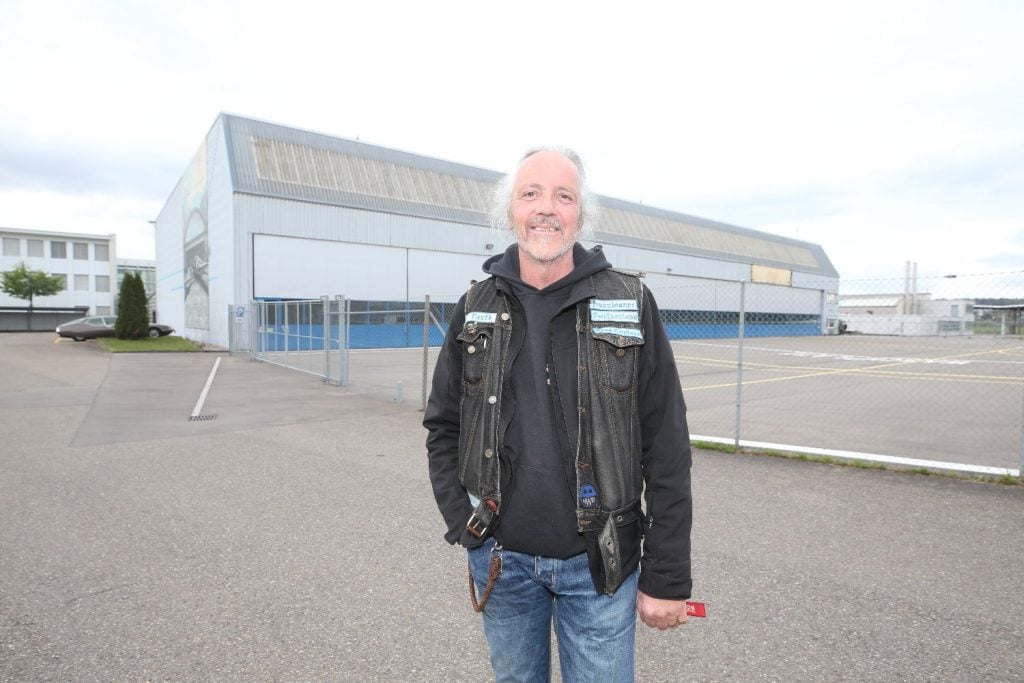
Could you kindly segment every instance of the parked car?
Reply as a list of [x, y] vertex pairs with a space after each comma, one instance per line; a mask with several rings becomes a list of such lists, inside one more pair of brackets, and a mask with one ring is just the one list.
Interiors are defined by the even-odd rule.
[[[75, 341], [83, 341], [100, 337], [115, 337], [115, 330], [116, 316], [91, 316], [70, 321], [59, 325], [55, 331], [61, 337], [71, 338]], [[173, 333], [175, 329], [166, 325], [154, 323], [149, 323], [148, 336], [153, 337], [165, 336]]]

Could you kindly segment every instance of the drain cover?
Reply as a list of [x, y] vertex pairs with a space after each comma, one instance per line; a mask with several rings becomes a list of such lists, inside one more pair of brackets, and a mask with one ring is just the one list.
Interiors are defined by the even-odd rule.
[[210, 421], [215, 420], [217, 416], [214, 414], [212, 415], [200, 415], [190, 416], [189, 421]]

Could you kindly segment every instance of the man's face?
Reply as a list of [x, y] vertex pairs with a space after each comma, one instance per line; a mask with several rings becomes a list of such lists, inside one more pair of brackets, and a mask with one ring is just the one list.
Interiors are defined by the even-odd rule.
[[538, 263], [554, 263], [570, 252], [580, 229], [580, 178], [576, 166], [565, 156], [556, 152], [542, 151], [529, 156], [520, 166], [514, 180], [513, 193], [509, 216], [521, 254]]

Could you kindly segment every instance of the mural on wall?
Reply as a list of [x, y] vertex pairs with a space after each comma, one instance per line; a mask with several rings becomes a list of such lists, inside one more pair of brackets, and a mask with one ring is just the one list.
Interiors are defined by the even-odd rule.
[[207, 176], [206, 147], [205, 142], [194, 157], [184, 179], [185, 193], [183, 223], [184, 227], [183, 242], [184, 301], [185, 327], [197, 329], [209, 329], [209, 248], [207, 214]]

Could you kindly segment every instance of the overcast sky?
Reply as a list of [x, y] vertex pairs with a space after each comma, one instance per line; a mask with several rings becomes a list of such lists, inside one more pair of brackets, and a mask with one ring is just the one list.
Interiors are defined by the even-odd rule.
[[155, 258], [150, 220], [155, 218], [220, 111], [506, 172], [526, 147], [541, 143], [569, 144], [585, 157], [594, 188], [603, 194], [821, 244], [844, 279], [902, 277], [906, 260], [916, 261], [923, 276], [1024, 270], [1024, 2], [1005, 0], [845, 2], [514, 2], [267, 2], [104, 0], [0, 0], [0, 227], [118, 234], [118, 257]]

